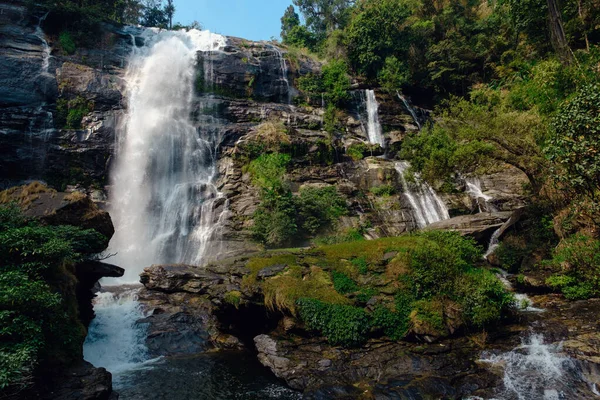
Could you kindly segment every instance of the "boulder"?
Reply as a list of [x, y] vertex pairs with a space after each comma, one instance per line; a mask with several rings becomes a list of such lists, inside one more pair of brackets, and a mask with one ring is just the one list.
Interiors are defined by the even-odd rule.
[[46, 391], [40, 394], [38, 398], [51, 400], [118, 400], [118, 393], [112, 391], [112, 374], [103, 368], [96, 368], [91, 364], [85, 361], [81, 361], [80, 363], [71, 367], [64, 371]]
[[210, 272], [205, 268], [187, 265], [155, 265], [145, 268], [140, 277], [140, 281], [147, 289], [169, 293], [180, 292], [184, 292], [198, 294], [205, 294], [211, 286], [223, 283], [223, 276]]

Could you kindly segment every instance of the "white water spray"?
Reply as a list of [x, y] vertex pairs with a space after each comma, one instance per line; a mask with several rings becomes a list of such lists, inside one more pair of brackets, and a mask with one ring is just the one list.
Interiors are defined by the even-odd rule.
[[95, 319], [91, 322], [84, 346], [84, 358], [96, 366], [102, 366], [114, 374], [118, 374], [140, 366], [148, 359], [145, 343], [145, 328], [136, 321], [144, 317], [143, 313], [137, 299], [137, 290], [129, 288], [115, 292], [103, 292], [98, 294], [94, 302], [94, 307], [96, 314]]
[[398, 161], [395, 165], [403, 186], [405, 195], [409, 201], [415, 217], [418, 227], [422, 228], [432, 223], [450, 218], [448, 209], [445, 204], [430, 185], [424, 181], [416, 173], [414, 185], [406, 181], [405, 172], [410, 168], [410, 164], [406, 161]]
[[[112, 173], [112, 188], [110, 194], [110, 211], [116, 230], [110, 244], [110, 251], [117, 254], [113, 262], [125, 268], [124, 282], [136, 282], [142, 269], [154, 263], [181, 262], [198, 264], [206, 254], [207, 244], [217, 231], [219, 216], [214, 214], [215, 207], [224, 201], [214, 185], [216, 174], [216, 150], [220, 141], [220, 131], [209, 124], [210, 120], [194, 121], [191, 116], [194, 97], [193, 84], [196, 71], [197, 51], [217, 51], [225, 45], [225, 38], [206, 31], [191, 30], [187, 32], [145, 30], [145, 46], [133, 50], [126, 78], [127, 83], [128, 113], [118, 135], [116, 163]], [[205, 78], [212, 74], [210, 68], [204, 68]]]
[[42, 57], [41, 74], [48, 74], [51, 50], [41, 26], [49, 14], [49, 12], [40, 17], [37, 25], [35, 31], [35, 36], [41, 40], [42, 44]]
[[545, 344], [543, 335], [538, 334], [532, 334], [522, 342], [520, 346], [510, 352], [499, 354], [483, 354], [480, 361], [504, 367], [503, 390], [498, 395], [503, 399], [516, 399], [520, 400], [541, 399], [547, 400], [580, 398], [581, 390], [589, 391], [587, 382], [582, 373], [580, 366], [572, 359], [561, 353], [562, 349], [560, 345]]
[[403, 103], [405, 107], [412, 117], [417, 126], [419, 130], [421, 129], [421, 125], [414, 109], [403, 95], [401, 95], [399, 91], [395, 91], [398, 97]]
[[379, 123], [378, 110], [379, 105], [378, 105], [375, 94], [373, 90], [366, 90], [366, 104], [368, 120], [367, 128], [367, 132], [370, 144], [379, 144], [382, 148], [385, 147], [385, 140], [383, 136], [381, 124]]
[[494, 199], [491, 196], [484, 194], [482, 188], [480, 179], [476, 177], [465, 178], [465, 182], [467, 189], [467, 193], [478, 203], [479, 212], [483, 212], [485, 211], [492, 212], [496, 212], [497, 208], [490, 202]]

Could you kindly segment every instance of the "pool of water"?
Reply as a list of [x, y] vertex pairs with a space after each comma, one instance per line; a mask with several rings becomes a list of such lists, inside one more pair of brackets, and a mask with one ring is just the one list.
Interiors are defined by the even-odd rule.
[[176, 400], [193, 399], [230, 400], [287, 399], [294, 400], [303, 398], [301, 394], [288, 388], [257, 361], [254, 355], [244, 352], [229, 352], [225, 353], [211, 353], [189, 357], [164, 358], [143, 365], [136, 369], [116, 374], [114, 381], [114, 390], [120, 394], [120, 400], [140, 400], [165, 399]]

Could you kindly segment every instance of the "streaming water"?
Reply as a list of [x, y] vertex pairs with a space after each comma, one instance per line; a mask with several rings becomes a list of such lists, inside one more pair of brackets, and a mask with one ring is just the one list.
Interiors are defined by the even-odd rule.
[[40, 17], [35, 31], [35, 35], [39, 38], [42, 43], [42, 55], [41, 74], [48, 74], [51, 50], [41, 26], [46, 19], [50, 12], [47, 13]]
[[405, 107], [412, 117], [417, 126], [420, 131], [421, 128], [421, 124], [415, 110], [414, 109], [410, 104], [406, 98], [397, 91], [396, 93], [398, 97], [403, 103]]
[[467, 193], [478, 203], [479, 212], [494, 212], [498, 211], [497, 207], [492, 203], [491, 204], [492, 197], [483, 193], [480, 179], [476, 177], [469, 177], [465, 178], [465, 182], [467, 189]]
[[379, 106], [377, 102], [375, 94], [373, 90], [365, 90], [366, 98], [366, 106], [368, 119], [367, 130], [368, 137], [370, 143], [374, 144], [378, 144], [382, 147], [385, 147], [385, 140], [383, 136], [381, 124], [379, 123], [378, 110]]
[[575, 360], [562, 353], [561, 344], [544, 344], [544, 337], [540, 334], [532, 334], [522, 340], [522, 344], [509, 352], [497, 354], [483, 353], [480, 361], [503, 368], [503, 387], [498, 390], [495, 398], [507, 400], [529, 400], [534, 399], [555, 400], [580, 399], [591, 398], [590, 386], [583, 373], [581, 365]]
[[271, 46], [275, 52], [279, 61], [282, 79], [285, 84], [286, 88], [286, 92], [285, 94], [288, 104], [291, 103], [291, 93], [290, 86], [288, 78], [288, 68], [283, 54], [279, 48], [275, 46]]
[[401, 180], [404, 190], [404, 194], [410, 203], [416, 221], [419, 228], [424, 227], [432, 223], [450, 218], [448, 209], [445, 204], [430, 185], [424, 181], [416, 174], [414, 181], [409, 183], [405, 176], [405, 172], [410, 168], [410, 164], [406, 161], [399, 161], [395, 163], [395, 167]]
[[[217, 235], [223, 210], [224, 198], [215, 187], [217, 150], [222, 133], [213, 116], [203, 114], [197, 119], [192, 118], [192, 109], [195, 96], [193, 86], [196, 70], [197, 51], [217, 51], [225, 45], [225, 38], [206, 31], [181, 32], [145, 30], [145, 46], [134, 49], [130, 59], [126, 78], [127, 84], [128, 112], [118, 133], [115, 168], [111, 172], [110, 211], [116, 230], [108, 251], [118, 254], [111, 261], [125, 268], [124, 282], [136, 282], [142, 269], [154, 263], [181, 262], [199, 264], [209, 250], [208, 242]], [[212, 70], [209, 65], [204, 70], [205, 78], [211, 78]], [[200, 108], [204, 110], [209, 108], [210, 98]]]
[[[225, 127], [217, 112], [219, 100], [209, 94], [199, 95], [193, 91], [196, 71], [203, 69], [205, 84], [211, 84], [214, 70], [210, 64], [196, 69], [198, 52], [219, 51], [226, 43], [225, 37], [205, 31], [174, 32], [149, 29], [143, 32], [145, 46], [133, 48], [128, 64], [126, 77], [128, 112], [117, 132], [116, 159], [111, 173], [110, 210], [116, 230], [107, 251], [118, 254], [109, 261], [126, 269], [124, 278], [103, 281], [104, 290], [95, 298], [94, 307], [96, 317], [91, 323], [84, 347], [85, 359], [112, 372], [116, 390], [121, 391], [123, 399], [170, 398], [233, 398], [249, 390], [265, 390], [265, 395], [252, 398], [276, 398], [278, 391], [284, 391], [280, 398], [292, 398], [284, 387], [263, 369], [257, 369], [253, 363], [255, 382], [237, 385], [223, 381], [228, 369], [236, 367], [234, 362], [220, 362], [219, 356], [195, 358], [193, 363], [172, 359], [149, 359], [146, 344], [146, 325], [139, 322], [144, 316], [137, 295], [139, 288], [130, 284], [138, 281], [142, 269], [155, 263], [186, 263], [199, 265], [219, 249], [220, 228], [227, 217], [227, 202], [215, 186], [217, 153]], [[169, 387], [169, 394], [159, 391]]]

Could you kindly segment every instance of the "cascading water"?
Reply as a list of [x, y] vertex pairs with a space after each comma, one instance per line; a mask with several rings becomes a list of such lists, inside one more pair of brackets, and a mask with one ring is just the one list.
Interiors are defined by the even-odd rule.
[[[126, 269], [124, 281], [137, 281], [141, 269], [154, 263], [183, 262], [197, 265], [207, 253], [206, 244], [218, 229], [219, 216], [212, 213], [216, 205], [224, 200], [214, 185], [216, 175], [216, 153], [220, 140], [220, 131], [215, 129], [211, 115], [196, 122], [191, 117], [194, 99], [193, 82], [196, 70], [194, 66], [198, 51], [215, 51], [225, 46], [225, 38], [207, 31], [165, 32], [145, 30], [145, 47], [135, 49], [129, 64], [127, 78], [128, 113], [118, 138], [115, 167], [112, 172], [112, 187], [110, 193], [110, 212], [117, 229], [108, 250], [117, 254], [113, 261]], [[211, 68], [204, 68], [205, 75], [211, 74]]]
[[378, 110], [379, 106], [377, 102], [375, 94], [373, 90], [365, 90], [366, 98], [366, 106], [368, 119], [367, 130], [368, 137], [371, 144], [378, 144], [382, 147], [385, 147], [385, 140], [383, 136], [381, 124], [379, 123]]
[[467, 192], [478, 204], [479, 212], [483, 212], [485, 211], [492, 212], [496, 212], [497, 208], [491, 203], [492, 197], [483, 193], [480, 179], [475, 177], [467, 177], [465, 181]]
[[[193, 90], [198, 52], [219, 51], [226, 43], [225, 37], [205, 31], [174, 32], [149, 29], [143, 32], [145, 46], [138, 48], [134, 46], [126, 75], [128, 112], [118, 132], [115, 166], [112, 171], [112, 186], [110, 192], [110, 212], [116, 229], [108, 251], [117, 254], [110, 260], [126, 270], [124, 278], [103, 282], [104, 286], [138, 282], [141, 269], [156, 263], [181, 263], [200, 264], [209, 253], [208, 249], [219, 251], [215, 246], [208, 246], [208, 242], [215, 241], [221, 224], [226, 216], [226, 202], [215, 186], [217, 150], [221, 140], [220, 122], [211, 114], [211, 95], [199, 100]], [[84, 348], [85, 358], [96, 366], [106, 368], [115, 374], [118, 382], [120, 374], [138, 367], [147, 361], [144, 326], [137, 321], [144, 316], [137, 300], [137, 287], [121, 286], [99, 294], [95, 302], [96, 318], [92, 321]], [[205, 82], [211, 83], [212, 69], [210, 65], [203, 68]], [[191, 116], [196, 101], [198, 108], [205, 111], [198, 116]]]
[[418, 227], [422, 228], [429, 224], [450, 218], [448, 210], [445, 204], [437, 194], [434, 189], [417, 175], [415, 175], [415, 182], [410, 184], [405, 177], [405, 172], [410, 168], [410, 164], [406, 161], [399, 161], [394, 165], [398, 173], [404, 189], [404, 193], [410, 204], [414, 214]]
[[398, 97], [403, 103], [405, 107], [412, 117], [416, 124], [419, 130], [421, 129], [421, 125], [416, 113], [414, 109], [405, 97], [401, 95], [399, 91], [396, 92], [396, 93]]
[[286, 90], [287, 104], [291, 103], [291, 93], [290, 86], [288, 78], [288, 68], [283, 54], [279, 48], [275, 46], [271, 46], [275, 52], [277, 56], [279, 61], [282, 79], [286, 86]]
[[41, 74], [48, 74], [50, 59], [51, 49], [46, 39], [43, 31], [41, 26], [49, 14], [48, 12], [40, 17], [38, 21], [38, 25], [36, 26], [35, 35], [39, 38], [42, 43], [42, 57]]
[[593, 389], [586, 379], [578, 362], [561, 353], [562, 349], [560, 345], [545, 344], [543, 335], [532, 333], [529, 337], [525, 338], [520, 346], [509, 352], [498, 354], [484, 353], [481, 358], [482, 362], [500, 366], [504, 368], [503, 387], [497, 394], [498, 398], [509, 400], [525, 400], [536, 399], [553, 400], [591, 398]]

